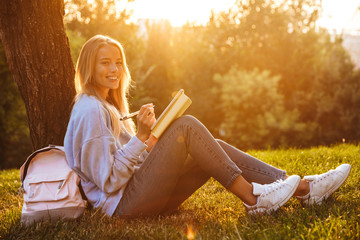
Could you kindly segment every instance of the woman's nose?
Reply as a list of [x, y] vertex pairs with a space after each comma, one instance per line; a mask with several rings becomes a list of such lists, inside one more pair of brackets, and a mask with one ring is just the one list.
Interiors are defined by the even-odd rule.
[[111, 63], [110, 70], [111, 72], [115, 72], [118, 71], [118, 68], [114, 62], [112, 65]]

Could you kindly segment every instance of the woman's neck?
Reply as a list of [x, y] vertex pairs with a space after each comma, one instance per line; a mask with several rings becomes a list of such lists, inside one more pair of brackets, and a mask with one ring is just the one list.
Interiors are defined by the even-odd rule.
[[108, 98], [109, 93], [109, 89], [105, 88], [100, 88], [102, 87], [95, 86], [95, 89], [98, 94], [105, 100]]

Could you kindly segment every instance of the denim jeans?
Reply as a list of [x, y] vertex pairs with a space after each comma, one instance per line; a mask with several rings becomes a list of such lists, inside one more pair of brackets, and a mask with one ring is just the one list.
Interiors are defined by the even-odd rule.
[[249, 182], [255, 182], [263, 184], [273, 182], [279, 179], [284, 179], [286, 174], [285, 172], [267, 164], [239, 150], [223, 141], [215, 139], [202, 123], [192, 116], [182, 116], [169, 126], [152, 150], [144, 162], [129, 181], [114, 215], [122, 217], [127, 217], [146, 216], [160, 214], [175, 209], [193, 193], [212, 177], [222, 184], [226, 188], [230, 188], [238, 176], [241, 175]]

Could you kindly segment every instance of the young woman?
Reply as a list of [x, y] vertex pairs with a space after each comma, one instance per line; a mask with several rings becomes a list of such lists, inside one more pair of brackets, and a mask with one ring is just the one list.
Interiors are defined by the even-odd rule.
[[64, 142], [67, 159], [70, 165], [81, 177], [81, 184], [90, 204], [95, 208], [99, 208], [109, 216], [131, 217], [161, 214], [176, 208], [211, 177], [220, 182], [223, 186], [241, 199], [247, 210], [251, 214], [275, 211], [289, 200], [294, 194], [305, 204], [310, 205], [314, 203], [320, 204], [343, 184], [350, 172], [350, 165], [344, 164], [335, 169], [320, 175], [306, 176], [302, 180], [298, 175], [287, 176], [286, 172], [269, 165], [237, 149], [223, 141], [214, 139], [201, 122], [190, 116], [183, 116], [173, 122], [158, 141], [150, 133], [150, 129], [155, 121], [154, 108], [152, 104], [143, 105], [137, 118], [137, 131], [132, 120], [118, 121], [121, 117], [129, 113], [126, 95], [131, 80], [122, 46], [115, 40], [105, 36], [97, 35], [86, 42], [82, 49], [76, 66], [75, 85], [77, 93]]

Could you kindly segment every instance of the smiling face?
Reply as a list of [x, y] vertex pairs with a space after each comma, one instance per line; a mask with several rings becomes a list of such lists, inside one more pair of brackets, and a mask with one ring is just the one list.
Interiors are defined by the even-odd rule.
[[96, 55], [95, 59], [94, 76], [96, 87], [96, 89], [105, 100], [110, 89], [118, 89], [120, 81], [122, 72], [122, 58], [119, 50], [116, 46], [108, 44], [100, 47]]

